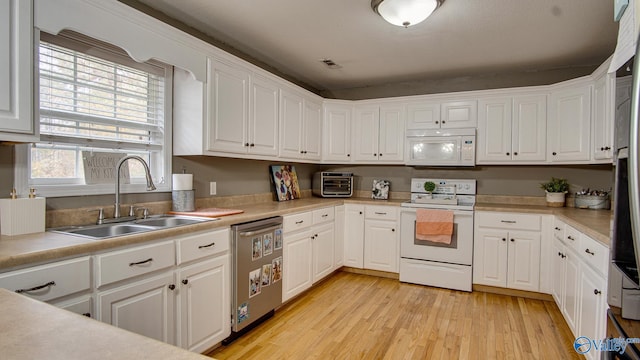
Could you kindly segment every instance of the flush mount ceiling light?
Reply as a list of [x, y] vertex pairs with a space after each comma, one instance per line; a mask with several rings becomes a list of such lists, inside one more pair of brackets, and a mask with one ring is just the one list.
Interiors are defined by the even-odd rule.
[[418, 24], [423, 21], [433, 13], [433, 11], [445, 0], [372, 0], [371, 5], [373, 10], [388, 22], [394, 25], [399, 26], [407, 27]]

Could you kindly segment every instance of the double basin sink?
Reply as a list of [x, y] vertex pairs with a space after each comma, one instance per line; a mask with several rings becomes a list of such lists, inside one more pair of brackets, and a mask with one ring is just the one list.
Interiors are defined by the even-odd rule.
[[160, 215], [147, 218], [99, 225], [75, 226], [51, 229], [49, 231], [79, 236], [96, 240], [109, 238], [113, 237], [164, 229], [210, 221], [220, 220], [217, 218], [210, 218], [194, 217], [175, 215]]

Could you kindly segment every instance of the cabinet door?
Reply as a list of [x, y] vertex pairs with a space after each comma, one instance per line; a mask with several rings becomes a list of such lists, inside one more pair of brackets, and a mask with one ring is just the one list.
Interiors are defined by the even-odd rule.
[[345, 224], [345, 205], [340, 205], [335, 207], [335, 222], [334, 245], [334, 269], [340, 268], [344, 263], [344, 246]]
[[507, 287], [515, 289], [538, 292], [540, 287], [539, 285], [540, 273], [540, 256], [541, 238], [540, 233], [532, 232], [520, 232], [510, 231], [508, 241], [508, 252]]
[[238, 153], [247, 153], [247, 130], [249, 102], [249, 73], [240, 69], [209, 58], [208, 63], [208, 79], [207, 86], [209, 99], [207, 103], [208, 107], [209, 135], [208, 150]]
[[595, 80], [593, 91], [593, 146], [593, 156], [595, 160], [611, 160], [613, 156], [613, 121], [614, 115], [612, 110], [614, 101], [612, 94], [613, 86], [614, 88], [615, 79], [612, 74], [605, 74]]
[[325, 106], [324, 116], [323, 151], [323, 155], [322, 159], [325, 161], [338, 162], [350, 162], [351, 158], [351, 106], [343, 105], [336, 105], [333, 104]]
[[97, 296], [99, 320], [106, 323], [170, 344], [175, 344], [174, 312], [175, 294], [170, 288], [171, 285], [175, 286], [173, 271], [161, 275], [119, 287], [109, 291], [99, 292]]
[[310, 160], [320, 160], [321, 156], [322, 120], [322, 109], [320, 104], [305, 100], [304, 103], [304, 124], [303, 128], [304, 134], [303, 148], [304, 154], [304, 158]]
[[494, 231], [477, 229], [474, 236], [474, 254], [473, 283], [501, 287], [507, 286], [507, 243], [508, 233], [505, 231]]
[[494, 99], [484, 99], [479, 101], [478, 127], [477, 134], [477, 162], [481, 163], [485, 162], [490, 163], [511, 161], [512, 157], [512, 98], [496, 98]]
[[284, 157], [298, 159], [303, 157], [302, 148], [303, 114], [303, 98], [299, 95], [281, 88], [280, 97], [280, 106], [279, 111], [280, 119], [279, 124], [280, 128], [279, 145], [280, 143], [279, 156]]
[[177, 286], [179, 295], [177, 322], [178, 335], [177, 340], [177, 345], [190, 351], [201, 353], [228, 337], [231, 331], [230, 326], [230, 275], [229, 254], [203, 261], [179, 270]]
[[549, 112], [547, 137], [549, 142], [548, 147], [549, 159], [552, 161], [572, 161], [589, 160], [590, 156], [590, 126], [591, 122], [590, 115], [590, 94], [591, 90], [589, 84], [577, 87], [565, 89], [552, 93], [550, 97], [550, 107]]
[[399, 251], [398, 231], [396, 231], [397, 223], [393, 221], [369, 220], [365, 220], [364, 263], [364, 268], [374, 270], [398, 273]]
[[404, 151], [403, 147], [404, 143], [405, 111], [404, 107], [398, 106], [384, 106], [380, 108], [380, 116], [378, 154], [380, 161], [387, 162], [402, 162], [404, 158]]
[[364, 264], [364, 205], [359, 205], [347, 204], [345, 207], [345, 222], [344, 245], [344, 265], [347, 266], [357, 268], [363, 268]]
[[560, 309], [563, 309], [564, 294], [565, 268], [566, 251], [564, 245], [558, 240], [553, 240], [552, 245], [552, 258], [551, 262], [553, 278], [552, 283], [552, 295], [556, 303]]
[[440, 128], [440, 104], [438, 103], [421, 102], [407, 105], [407, 129], [436, 129]]
[[441, 128], [476, 128], [477, 122], [477, 103], [474, 99], [469, 101], [454, 101], [441, 103]]
[[249, 147], [249, 152], [256, 154], [263, 155], [278, 156], [278, 88], [275, 83], [256, 75], [253, 75], [251, 85], [251, 103], [249, 129], [249, 137], [248, 141]]
[[0, 0], [0, 140], [36, 140], [37, 129], [38, 119], [33, 119], [32, 101], [33, 97], [32, 92], [33, 80], [32, 82], [33, 63], [32, 48], [33, 50], [32, 1], [16, 0]]
[[315, 283], [331, 273], [334, 268], [334, 223], [329, 223], [321, 226], [317, 226], [313, 228], [312, 243], [313, 265], [313, 282]]
[[541, 162], [546, 160], [546, 126], [547, 122], [546, 95], [529, 95], [527, 96], [518, 96], [514, 97], [513, 102], [512, 141], [512, 159], [518, 161], [532, 161]]
[[379, 124], [379, 106], [361, 106], [355, 108], [355, 114], [353, 130], [354, 138], [354, 144], [353, 154], [355, 161], [376, 161], [378, 158], [378, 146]]
[[[592, 270], [583, 265], [580, 274], [580, 300], [579, 331], [576, 333], [594, 340], [599, 339], [604, 339], [606, 336], [606, 311], [607, 307], [606, 296], [606, 280], [600, 276], [595, 274]], [[597, 351], [590, 351], [584, 355], [589, 359], [600, 359], [600, 353]]]
[[576, 334], [578, 322], [579, 300], [579, 267], [580, 265], [578, 257], [571, 251], [566, 251], [565, 266], [564, 295], [562, 311], [569, 326], [574, 334]]
[[312, 286], [312, 241], [311, 237], [313, 234], [311, 230], [307, 230], [293, 234], [284, 234], [283, 241], [283, 301], [288, 300]]

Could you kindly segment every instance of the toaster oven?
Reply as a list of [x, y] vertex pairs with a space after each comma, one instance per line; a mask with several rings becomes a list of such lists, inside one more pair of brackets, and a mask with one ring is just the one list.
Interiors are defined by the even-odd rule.
[[353, 194], [353, 173], [347, 172], [333, 172], [328, 171], [324, 172], [318, 172], [314, 174], [312, 185], [312, 191], [314, 195], [322, 197], [351, 197]]

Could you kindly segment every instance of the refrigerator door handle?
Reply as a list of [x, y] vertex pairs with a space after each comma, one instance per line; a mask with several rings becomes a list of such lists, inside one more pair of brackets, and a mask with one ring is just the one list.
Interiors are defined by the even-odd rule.
[[261, 228], [257, 230], [253, 231], [249, 231], [241, 232], [238, 234], [243, 237], [247, 237], [266, 232], [275, 230], [281, 228], [281, 225], [278, 225], [274, 226], [265, 228]]
[[636, 263], [640, 264], [640, 229], [640, 203], [638, 187], [640, 186], [639, 181], [639, 167], [640, 167], [638, 155], [639, 146], [638, 142], [640, 134], [639, 118], [640, 116], [640, 61], [636, 61], [640, 58], [640, 45], [636, 50], [636, 60], [634, 64], [632, 90], [632, 104], [629, 134], [628, 177], [629, 202], [632, 233], [636, 258]]

